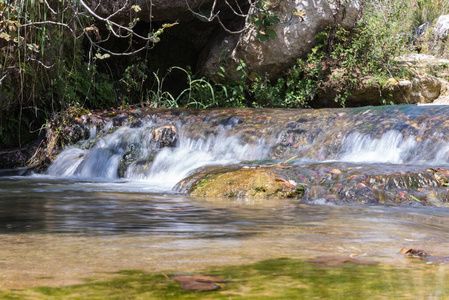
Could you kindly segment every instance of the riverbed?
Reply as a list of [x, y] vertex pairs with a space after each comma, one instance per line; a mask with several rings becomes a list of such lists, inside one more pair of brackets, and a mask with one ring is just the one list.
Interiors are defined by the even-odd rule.
[[[0, 289], [12, 289], [41, 286], [62, 286], [85, 282], [85, 278], [105, 279], [115, 276], [114, 272], [125, 270], [143, 270], [148, 272], [199, 273], [211, 267], [249, 264], [264, 260], [284, 257], [304, 260], [327, 255], [348, 256], [396, 267], [416, 269], [417, 260], [398, 253], [403, 248], [423, 249], [431, 255], [444, 257], [449, 255], [449, 210], [429, 207], [397, 207], [354, 205], [343, 206], [302, 204], [295, 200], [240, 200], [195, 198], [171, 192], [162, 192], [145, 182], [69, 180], [36, 175], [35, 176], [2, 178], [0, 182], [0, 258]], [[445, 262], [432, 265], [433, 272], [449, 272]]]

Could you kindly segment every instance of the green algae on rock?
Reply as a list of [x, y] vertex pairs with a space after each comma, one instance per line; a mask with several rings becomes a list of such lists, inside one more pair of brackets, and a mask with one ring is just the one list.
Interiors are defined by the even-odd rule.
[[196, 175], [194, 178], [187, 179], [190, 183], [190, 194], [194, 196], [215, 197], [244, 198], [274, 198], [278, 199], [289, 198], [300, 198], [303, 194], [304, 190], [304, 186], [295, 182], [276, 175], [274, 169], [267, 167], [245, 167], [232, 171], [206, 173]]
[[419, 166], [403, 166], [401, 172], [388, 165], [371, 165], [362, 167], [356, 164], [329, 162], [317, 164], [293, 164], [249, 165], [211, 166], [201, 168], [179, 183], [174, 189], [195, 196], [209, 198], [258, 199], [295, 199], [307, 202], [312, 201], [318, 201], [337, 205], [349, 203], [393, 205], [444, 206], [448, 206], [449, 192], [447, 186], [447, 181], [442, 180], [448, 171], [439, 168], [435, 170]]
[[232, 299], [346, 299], [407, 299], [411, 298], [418, 299], [436, 298], [445, 300], [449, 295], [449, 288], [446, 283], [448, 279], [448, 269], [437, 265], [416, 264], [400, 267], [382, 264], [376, 265], [367, 265], [347, 264], [327, 268], [295, 259], [284, 258], [261, 261], [253, 264], [208, 268], [207, 272], [213, 276], [220, 276], [227, 281], [226, 287], [218, 291], [209, 292], [185, 290], [175, 281], [170, 279], [167, 275], [134, 270], [127, 270], [116, 273], [116, 278], [103, 280], [99, 278], [86, 280], [86, 283], [61, 287], [39, 287], [30, 289], [0, 290], [0, 298], [5, 299]]

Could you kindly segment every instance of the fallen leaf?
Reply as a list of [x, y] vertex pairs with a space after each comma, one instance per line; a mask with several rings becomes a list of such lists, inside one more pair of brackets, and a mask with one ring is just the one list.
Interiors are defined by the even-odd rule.
[[286, 186], [290, 188], [294, 188], [298, 185], [297, 184], [296, 182], [292, 180], [288, 180], [288, 182], [286, 179], [279, 177], [274, 180], [277, 181], [281, 182]]

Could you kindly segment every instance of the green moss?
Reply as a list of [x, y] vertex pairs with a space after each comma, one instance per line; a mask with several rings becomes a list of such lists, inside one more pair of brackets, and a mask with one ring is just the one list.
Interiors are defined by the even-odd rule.
[[267, 168], [256, 168], [235, 170], [209, 176], [203, 179], [195, 186], [191, 190], [190, 195], [210, 197], [247, 198], [297, 198], [301, 197], [304, 191], [304, 187], [299, 185], [295, 187], [290, 187], [283, 183], [281, 179], [277, 178], [274, 172]]
[[262, 299], [360, 299], [427, 298], [435, 296], [442, 299], [449, 297], [449, 288], [446, 284], [449, 272], [437, 265], [412, 264], [405, 269], [382, 265], [359, 265], [348, 263], [339, 267], [321, 267], [296, 259], [281, 258], [263, 261], [250, 265], [246, 265], [212, 268], [203, 273], [227, 279], [226, 285], [220, 291], [208, 292], [186, 291], [181, 288], [179, 283], [169, 279], [172, 274], [155, 274], [133, 270], [127, 270], [116, 273], [117, 277], [103, 281], [95, 281], [88, 283], [57, 288], [45, 287], [0, 292], [0, 298], [5, 299]]

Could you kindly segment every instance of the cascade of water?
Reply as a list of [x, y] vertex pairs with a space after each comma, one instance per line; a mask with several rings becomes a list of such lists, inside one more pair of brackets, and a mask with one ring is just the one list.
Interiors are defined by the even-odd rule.
[[399, 131], [393, 130], [389, 130], [378, 138], [373, 138], [370, 134], [364, 135], [357, 132], [352, 132], [344, 137], [342, 143], [342, 149], [341, 153], [336, 160], [350, 162], [377, 163], [406, 164], [419, 164], [446, 165], [449, 163], [449, 143], [443, 139], [432, 140], [420, 137], [412, 136], [405, 137]]
[[179, 144], [176, 148], [165, 148], [160, 151], [155, 158], [150, 167], [146, 168], [135, 163], [127, 170], [126, 177], [133, 179], [137, 178], [146, 180], [159, 186], [171, 187], [187, 176], [191, 172], [201, 167], [209, 165], [225, 165], [239, 162], [243, 160], [256, 160], [266, 158], [269, 148], [264, 145], [262, 140], [259, 145], [252, 146], [242, 144], [236, 136], [227, 136], [225, 131], [223, 131], [216, 136], [212, 136], [206, 139], [201, 138], [196, 140], [187, 138], [181, 138]]
[[350, 133], [343, 139], [342, 148], [343, 149], [342, 154], [339, 160], [351, 162], [371, 162], [394, 163], [399, 164], [410, 160], [409, 155], [417, 148], [418, 144], [413, 137], [404, 138], [400, 132], [395, 130], [388, 131], [379, 138], [373, 138], [369, 135], [363, 135], [357, 132]]
[[[226, 114], [213, 118], [206, 112], [206, 117], [193, 114], [194, 119], [166, 118], [168, 114], [155, 118], [139, 119], [138, 126], [125, 126], [117, 128], [112, 123], [106, 124], [101, 132], [96, 132], [96, 127], [90, 127], [90, 139], [63, 151], [49, 168], [47, 174], [57, 176], [108, 179], [124, 178], [135, 181], [144, 181], [166, 188], [170, 188], [200, 167], [211, 165], [225, 165], [254, 160], [273, 159], [284, 161], [293, 157], [299, 161], [304, 160], [315, 162], [326, 161], [402, 164], [423, 164], [444, 165], [449, 163], [449, 142], [445, 137], [447, 108], [425, 109], [410, 106], [377, 109], [369, 108], [358, 111], [350, 110], [324, 111], [314, 115], [309, 112], [297, 111], [267, 111], [275, 117], [266, 117], [259, 111], [252, 116], [248, 116], [231, 118]], [[164, 130], [176, 136], [170, 143], [161, 142], [160, 137], [164, 135]]]
[[124, 177], [130, 180], [145, 180], [152, 184], [166, 188], [171, 188], [192, 171], [208, 165], [224, 165], [239, 162], [243, 160], [256, 160], [266, 158], [269, 150], [262, 138], [256, 146], [242, 143], [237, 136], [229, 135], [224, 127], [216, 134], [209, 135], [206, 139], [203, 135], [196, 139], [185, 137], [181, 130], [176, 147], [166, 147], [158, 149], [152, 133], [155, 127], [151, 122], [145, 126], [138, 128], [123, 127], [111, 134], [106, 135], [95, 142], [95, 146], [87, 150], [72, 147], [63, 151], [49, 168], [47, 174], [53, 176], [114, 179], [118, 178], [120, 173], [124, 174]]

